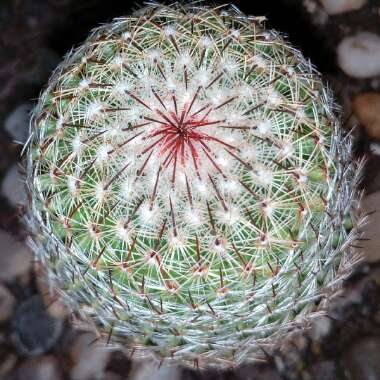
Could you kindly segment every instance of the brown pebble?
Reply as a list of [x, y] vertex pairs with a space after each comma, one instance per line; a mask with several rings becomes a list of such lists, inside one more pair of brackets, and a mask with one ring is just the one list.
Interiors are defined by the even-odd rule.
[[[16, 240], [13, 236], [6, 232], [0, 229], [0, 245], [1, 249], [0, 256], [0, 280], [6, 281], [10, 281], [26, 273], [30, 269], [33, 256], [30, 250], [26, 246], [26, 245]], [[3, 270], [4, 267], [7, 270]]]
[[352, 101], [352, 108], [354, 113], [362, 127], [364, 128], [370, 138], [380, 140], [380, 93], [372, 92], [367, 92], [355, 96]]
[[110, 351], [101, 345], [94, 343], [96, 336], [91, 333], [83, 333], [78, 336], [73, 344], [70, 354], [71, 360], [74, 364], [70, 372], [72, 378], [76, 380], [90, 380], [97, 376], [103, 375], [109, 357]]
[[362, 240], [359, 241], [357, 245], [361, 247], [360, 251], [364, 254], [365, 259], [370, 262], [375, 262], [380, 260], [380, 238], [379, 234], [380, 216], [380, 191], [367, 195], [363, 200], [362, 203], [362, 209], [364, 213], [368, 214], [366, 222], [361, 228], [362, 236], [361, 235]]
[[111, 353], [111, 354], [106, 367], [106, 371], [116, 373], [122, 375], [123, 377], [127, 377], [131, 369], [132, 364], [130, 358], [129, 360], [129, 355], [128, 355], [120, 350], [116, 350]]
[[16, 355], [12, 354], [5, 354], [5, 356], [0, 355], [0, 379], [6, 379], [9, 374], [15, 366], [17, 359]]

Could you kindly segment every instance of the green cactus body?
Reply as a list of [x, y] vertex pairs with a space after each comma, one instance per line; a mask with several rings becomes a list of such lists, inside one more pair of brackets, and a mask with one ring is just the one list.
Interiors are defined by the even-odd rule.
[[35, 249], [67, 301], [94, 318], [101, 333], [138, 354], [154, 353], [163, 358], [201, 365], [239, 363], [258, 354], [258, 346], [269, 346], [297, 321], [302, 327], [317, 309], [316, 302], [329, 296], [348, 267], [347, 248], [353, 235], [343, 227], [343, 221], [355, 199], [356, 167], [350, 161], [350, 140], [341, 135], [331, 96], [307, 61], [275, 32], [264, 30], [260, 20], [223, 7], [150, 5], [134, 15], [118, 19], [97, 29], [82, 46], [69, 54], [53, 75], [34, 112], [28, 158], [28, 183], [31, 193], [30, 224], [37, 235]]

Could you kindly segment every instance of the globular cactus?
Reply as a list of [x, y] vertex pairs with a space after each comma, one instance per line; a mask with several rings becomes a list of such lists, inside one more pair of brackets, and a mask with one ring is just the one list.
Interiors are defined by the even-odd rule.
[[226, 365], [257, 357], [261, 348], [268, 349], [291, 328], [304, 326], [334, 292], [354, 258], [348, 247], [355, 235], [344, 227], [344, 221], [356, 199], [357, 166], [350, 158], [351, 141], [341, 131], [332, 96], [310, 64], [276, 32], [264, 30], [262, 18], [248, 17], [232, 7], [216, 7], [149, 4], [134, 15], [120, 18], [95, 30], [82, 46], [69, 54], [53, 75], [34, 112], [28, 154], [28, 183], [30, 194], [29, 224], [34, 232], [34, 246], [39, 258], [49, 269], [49, 275], [69, 304], [93, 317], [101, 335], [107, 340], [120, 343], [136, 355], [152, 353], [163, 359], [198, 365]]

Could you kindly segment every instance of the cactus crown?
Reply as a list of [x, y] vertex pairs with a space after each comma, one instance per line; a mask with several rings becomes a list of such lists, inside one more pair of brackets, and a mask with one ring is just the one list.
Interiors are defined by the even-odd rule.
[[341, 135], [331, 96], [307, 61], [275, 32], [264, 30], [260, 19], [242, 15], [239, 11], [226, 7], [176, 6], [151, 5], [132, 16], [120, 18], [96, 30], [80, 48], [69, 54], [54, 74], [34, 113], [29, 158], [29, 184], [32, 202], [31, 224], [40, 236], [36, 249], [65, 295], [94, 317], [103, 332], [139, 352], [152, 351], [162, 357], [200, 363], [242, 361], [291, 325], [297, 316], [303, 316], [316, 310], [314, 302], [336, 284], [348, 261], [342, 251], [351, 237], [341, 224], [353, 197], [354, 166], [349, 163], [350, 142]]

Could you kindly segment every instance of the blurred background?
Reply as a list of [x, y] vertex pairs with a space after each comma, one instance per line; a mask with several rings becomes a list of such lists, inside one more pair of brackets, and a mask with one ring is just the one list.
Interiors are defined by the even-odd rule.
[[[75, 317], [58, 301], [51, 298], [43, 278], [42, 270], [25, 244], [26, 232], [20, 221], [26, 196], [23, 184], [24, 173], [20, 157], [22, 147], [27, 139], [29, 114], [51, 73], [66, 52], [83, 41], [91, 29], [118, 16], [127, 14], [138, 7], [140, 3], [110, 0], [0, 0], [0, 380], [49, 380], [196, 379], [260, 379], [380, 380], [380, 282], [379, 267], [376, 263], [380, 255], [380, 207], [380, 0], [268, 0], [234, 1], [235, 5], [248, 14], [267, 17], [266, 26], [282, 31], [322, 73], [326, 82], [332, 87], [343, 112], [343, 126], [356, 136], [355, 155], [368, 158], [361, 186], [365, 189], [362, 207], [369, 214], [362, 241], [357, 245], [371, 264], [361, 266], [346, 286], [344, 303], [334, 307], [337, 317], [333, 324], [334, 330], [321, 344], [321, 329], [326, 328], [326, 324], [316, 325], [317, 335], [312, 333], [293, 342], [289, 350], [293, 355], [291, 360], [287, 354], [268, 358], [267, 362], [223, 372], [211, 371], [201, 373], [191, 370], [157, 368], [157, 363], [133, 363], [120, 351], [103, 350], [94, 342], [95, 336], [86, 326], [72, 327]], [[313, 349], [316, 340], [319, 348]]]

